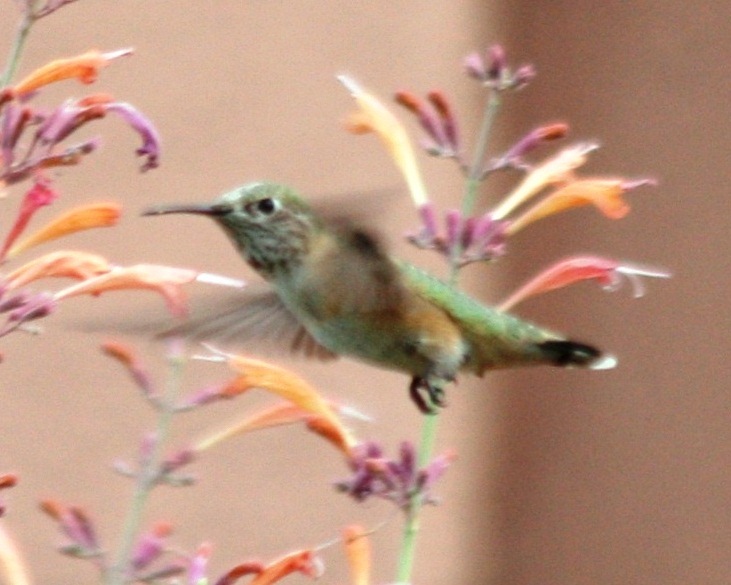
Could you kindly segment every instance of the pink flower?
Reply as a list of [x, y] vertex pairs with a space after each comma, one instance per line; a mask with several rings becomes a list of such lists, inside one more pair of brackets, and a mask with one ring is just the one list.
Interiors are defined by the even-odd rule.
[[517, 290], [507, 299], [500, 304], [499, 309], [508, 311], [520, 302], [530, 297], [567, 286], [583, 280], [594, 280], [607, 290], [616, 290], [624, 278], [628, 279], [633, 286], [635, 297], [643, 296], [644, 290], [639, 279], [642, 276], [658, 278], [670, 278], [670, 273], [660, 269], [644, 267], [628, 263], [622, 264], [612, 259], [588, 256], [579, 256], [565, 259], [553, 265], [536, 276]]

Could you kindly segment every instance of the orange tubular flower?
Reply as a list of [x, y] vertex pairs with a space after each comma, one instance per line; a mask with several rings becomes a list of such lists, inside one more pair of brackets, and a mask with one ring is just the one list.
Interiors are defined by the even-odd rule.
[[311, 578], [317, 578], [321, 575], [323, 571], [321, 563], [318, 558], [312, 550], [302, 550], [286, 555], [280, 559], [269, 564], [250, 582], [250, 585], [270, 585], [295, 572], [299, 572]]
[[355, 525], [347, 526], [343, 534], [347, 557], [351, 573], [351, 583], [354, 585], [368, 585], [370, 580], [371, 552], [367, 534], [361, 526]]
[[560, 184], [573, 180], [573, 171], [587, 162], [587, 154], [596, 149], [598, 145], [591, 143], [573, 145], [561, 151], [556, 155], [548, 159], [533, 169], [523, 180], [492, 212], [492, 218], [497, 219], [504, 219], [518, 207], [550, 185]]
[[518, 289], [497, 308], [501, 310], [509, 310], [519, 303], [530, 297], [568, 286], [575, 283], [586, 280], [593, 280], [598, 282], [604, 289], [612, 291], [619, 287], [624, 277], [632, 284], [635, 298], [644, 295], [644, 289], [639, 279], [641, 276], [656, 278], [668, 278], [672, 275], [667, 271], [657, 268], [645, 267], [628, 263], [620, 263], [613, 259], [591, 256], [578, 256], [564, 259], [551, 266], [540, 273]]
[[417, 206], [424, 204], [428, 199], [426, 189], [418, 167], [413, 149], [407, 133], [400, 121], [373, 95], [367, 92], [353, 79], [342, 74], [337, 78], [351, 94], [360, 109], [346, 120], [346, 129], [351, 132], [357, 134], [373, 132], [381, 139], [392, 159], [402, 174], [409, 188], [412, 198]]
[[121, 206], [115, 203], [107, 202], [96, 202], [87, 205], [81, 206], [63, 213], [40, 229], [10, 247], [5, 257], [9, 259], [26, 250], [37, 245], [80, 231], [100, 227], [110, 227], [116, 225], [121, 215]]
[[306, 423], [309, 429], [325, 438], [349, 456], [356, 441], [340, 420], [331, 404], [303, 379], [293, 373], [263, 361], [241, 356], [227, 355], [229, 366], [240, 374], [215, 392], [214, 398], [230, 398], [255, 388], [265, 390], [286, 399], [290, 404], [276, 406], [236, 423], [224, 430], [202, 439], [195, 449], [204, 450], [228, 438], [257, 429], [284, 424], [289, 424], [301, 421]]
[[111, 60], [131, 54], [133, 50], [129, 48], [106, 53], [96, 50], [92, 50], [74, 57], [54, 60], [34, 71], [14, 86], [12, 91], [18, 96], [26, 95], [48, 84], [67, 79], [76, 78], [82, 83], [89, 84], [95, 81], [100, 69], [108, 65]]
[[0, 580], [9, 585], [29, 585], [31, 581], [26, 565], [13, 539], [0, 522]]
[[95, 254], [78, 251], [57, 251], [42, 256], [22, 266], [6, 275], [7, 289], [12, 290], [17, 289], [31, 282], [42, 278], [55, 277], [64, 277], [85, 280], [109, 272], [113, 266], [104, 258]]
[[62, 299], [83, 294], [97, 295], [110, 290], [139, 289], [154, 290], [163, 296], [171, 314], [177, 317], [183, 317], [187, 312], [186, 296], [181, 286], [196, 281], [200, 275], [197, 271], [157, 265], [139, 264], [135, 266], [115, 268], [106, 273], [59, 291], [55, 296], [56, 301]]
[[507, 228], [508, 235], [512, 235], [527, 225], [542, 218], [576, 207], [592, 204], [607, 217], [613, 219], [619, 219], [625, 216], [631, 209], [622, 196], [628, 189], [638, 185], [626, 182], [622, 179], [610, 179], [590, 178], [573, 181], [555, 191], [533, 206], [513, 221]]
[[323, 415], [314, 414], [291, 403], [285, 402], [268, 408], [252, 415], [223, 429], [201, 439], [194, 447], [195, 451], [204, 451], [228, 439], [257, 430], [304, 422], [308, 429], [324, 438], [350, 457], [352, 447], [355, 441], [339, 420], [335, 422], [331, 419]]

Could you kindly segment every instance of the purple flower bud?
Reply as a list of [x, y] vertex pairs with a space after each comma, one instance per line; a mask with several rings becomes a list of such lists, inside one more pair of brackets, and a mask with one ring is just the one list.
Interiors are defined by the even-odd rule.
[[430, 240], [438, 234], [438, 228], [435, 205], [431, 202], [427, 202], [419, 207], [418, 212], [422, 220], [423, 230], [423, 234]]
[[12, 295], [8, 298], [3, 299], [0, 303], [0, 313], [9, 312], [28, 303], [31, 295], [28, 291], [21, 291]]
[[189, 585], [199, 585], [208, 581], [207, 576], [208, 564], [212, 551], [212, 546], [208, 543], [202, 543], [198, 548], [194, 556], [190, 559], [190, 563], [188, 569], [188, 581]]
[[435, 484], [446, 472], [449, 467], [456, 457], [454, 452], [449, 451], [434, 458], [425, 468], [420, 471], [417, 483], [418, 487], [425, 495], [426, 501], [433, 502], [434, 500], [430, 495], [430, 490]]
[[536, 71], [533, 65], [524, 65], [518, 68], [515, 72], [512, 79], [511, 88], [517, 90], [521, 89], [530, 83], [536, 77]]
[[99, 545], [93, 524], [84, 510], [77, 506], [67, 506], [53, 499], [42, 500], [40, 505], [42, 510], [57, 522], [59, 528], [70, 540], [72, 545], [64, 548], [70, 550], [69, 554], [89, 556], [99, 554]]
[[487, 71], [484, 60], [480, 54], [475, 52], [466, 56], [463, 61], [463, 65], [467, 75], [481, 82], [487, 81]]
[[507, 237], [505, 231], [509, 222], [494, 220], [489, 212], [476, 220], [472, 232], [472, 245], [476, 251], [477, 255], [484, 259], [490, 259], [503, 255]]
[[227, 397], [222, 394], [223, 385], [219, 384], [218, 385], [210, 386], [204, 388], [194, 393], [185, 399], [180, 406], [181, 409], [188, 409], [209, 404]]
[[80, 127], [88, 122], [92, 120], [101, 118], [105, 116], [105, 107], [100, 104], [96, 104], [84, 106], [80, 106], [71, 101], [67, 101], [56, 109], [47, 117], [45, 122], [40, 126], [37, 132], [38, 138], [47, 144], [52, 145], [57, 144], [66, 138]]
[[413, 444], [407, 441], [401, 444], [398, 459], [390, 459], [382, 455], [381, 447], [372, 442], [363, 444], [355, 448], [350, 463], [354, 472], [351, 478], [335, 483], [336, 487], [358, 501], [363, 501], [372, 496], [376, 496], [393, 502], [404, 510], [408, 509], [416, 492], [422, 497], [424, 502], [434, 502], [427, 492], [446, 468], [444, 458], [438, 458], [428, 466], [420, 470], [416, 466], [416, 451]]
[[2, 148], [3, 166], [7, 168], [11, 166], [14, 160], [14, 149], [25, 127], [32, 116], [31, 110], [26, 107], [22, 107], [12, 104], [5, 109], [2, 121], [0, 136], [2, 139]]
[[490, 47], [487, 51], [486, 60], [488, 64], [487, 67], [487, 79], [491, 81], [499, 81], [503, 76], [507, 66], [506, 54], [504, 48], [500, 45], [497, 44]]
[[503, 155], [502, 159], [509, 163], [521, 159], [528, 153], [535, 149], [546, 142], [562, 138], [568, 133], [568, 125], [564, 123], [555, 123], [536, 128], [532, 130], [517, 142]]
[[161, 465], [161, 470], [163, 474], [169, 474], [180, 469], [184, 466], [189, 464], [195, 460], [196, 453], [194, 449], [190, 448], [184, 448], [175, 452], [164, 461]]
[[448, 142], [439, 119], [431, 109], [417, 96], [411, 92], [403, 90], [399, 90], [395, 95], [396, 102], [415, 114], [421, 126], [434, 143], [440, 147], [442, 147]]
[[8, 317], [8, 321], [18, 323], [23, 323], [45, 317], [52, 313], [55, 309], [57, 304], [53, 296], [47, 293], [38, 293], [28, 297], [27, 302], [10, 312]]
[[154, 525], [151, 530], [140, 537], [131, 556], [132, 567], [137, 571], [145, 568], [160, 557], [164, 550], [166, 543], [166, 539], [172, 532], [172, 528], [170, 524], [165, 522], [159, 522]]
[[458, 128], [456, 119], [454, 115], [453, 110], [446, 96], [442, 91], [437, 90], [433, 90], [428, 93], [428, 98], [440, 117], [442, 133], [453, 153], [456, 154], [460, 149]]
[[416, 467], [416, 450], [412, 442], [407, 441], [403, 441], [400, 446], [399, 474], [404, 484], [410, 483], [414, 475]]
[[136, 151], [137, 155], [147, 157], [141, 168], [142, 172], [155, 168], [159, 165], [160, 145], [160, 138], [158, 133], [152, 122], [131, 104], [123, 102], [115, 102], [107, 105], [106, 110], [115, 112], [119, 115], [141, 136], [143, 143]]

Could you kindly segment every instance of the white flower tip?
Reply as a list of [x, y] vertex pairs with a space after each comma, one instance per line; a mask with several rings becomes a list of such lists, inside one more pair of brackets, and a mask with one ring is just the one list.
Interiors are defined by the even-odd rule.
[[591, 364], [590, 369], [595, 370], [604, 370], [613, 369], [618, 363], [618, 359], [614, 356], [610, 354], [606, 354], [601, 357]]
[[669, 270], [632, 264], [618, 266], [616, 271], [626, 275], [643, 276], [654, 278], [671, 278], [672, 274]]
[[342, 405], [337, 407], [337, 411], [342, 415], [349, 418], [366, 422], [373, 422], [374, 418], [351, 406], [344, 406]]
[[207, 343], [202, 343], [201, 345], [210, 353], [204, 354], [196, 354], [192, 356], [192, 359], [201, 361], [220, 362], [226, 362], [231, 356], [231, 355], [211, 344]]
[[234, 288], [242, 288], [246, 285], [245, 281], [210, 273], [199, 273], [195, 279], [198, 282], [217, 285], [220, 286], [226, 286]]
[[127, 47], [119, 50], [107, 52], [103, 54], [104, 58], [108, 60], [112, 60], [120, 57], [132, 55], [134, 53], [134, 49], [131, 47]]
[[596, 141], [588, 141], [576, 144], [574, 148], [578, 152], [583, 155], [587, 154], [599, 149], [601, 146], [600, 142]]
[[633, 288], [633, 296], [636, 298], [644, 297], [645, 289], [640, 277], [659, 278], [669, 278], [673, 276], [670, 271], [658, 268], [641, 266], [636, 264], [624, 264], [619, 266], [614, 271], [625, 276], [631, 284]]
[[359, 84], [352, 78], [347, 75], [343, 74], [336, 75], [337, 80], [354, 96], [362, 93], [363, 91]]

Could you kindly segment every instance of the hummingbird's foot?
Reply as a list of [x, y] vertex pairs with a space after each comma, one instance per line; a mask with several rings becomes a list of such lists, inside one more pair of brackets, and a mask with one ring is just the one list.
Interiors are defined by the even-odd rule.
[[438, 410], [438, 408], [442, 408], [446, 406], [445, 393], [443, 388], [435, 385], [426, 379], [417, 376], [413, 377], [409, 388], [410, 396], [412, 400], [423, 414], [435, 414]]

